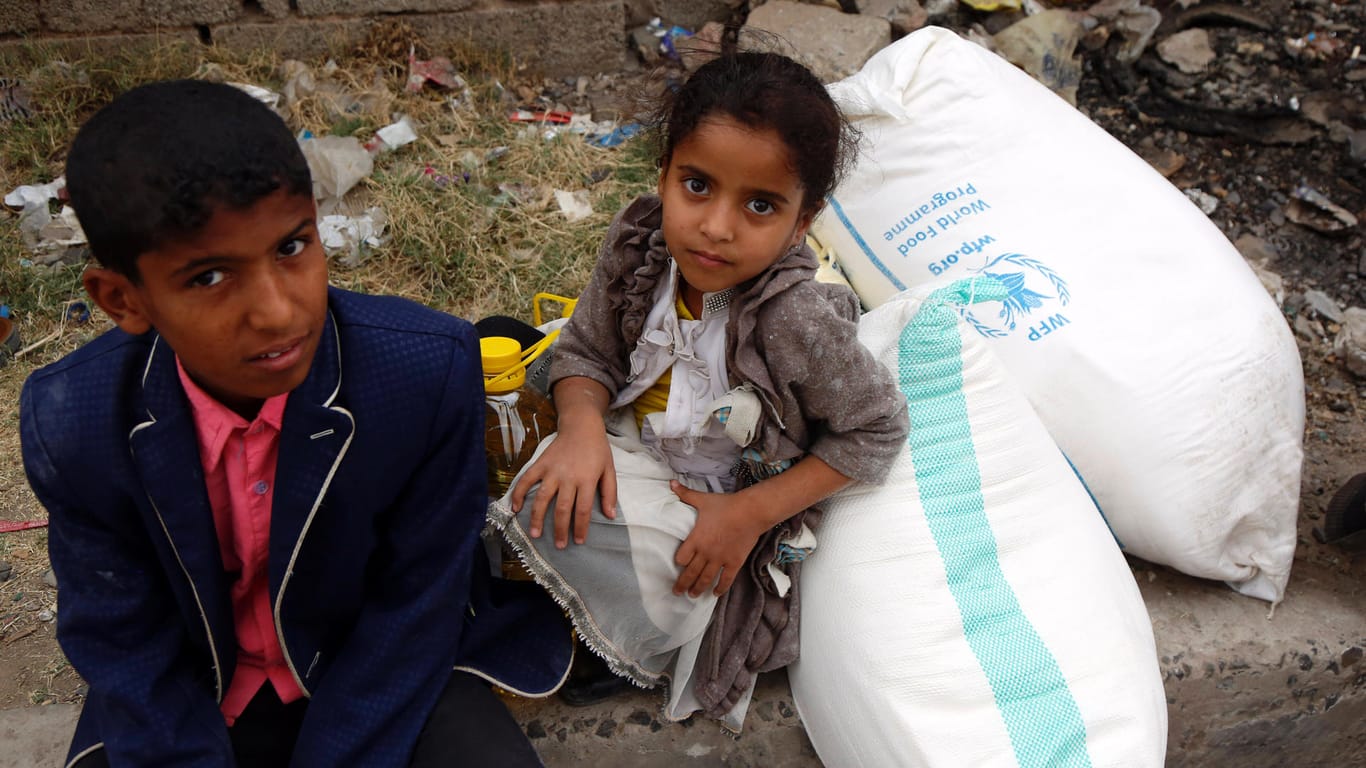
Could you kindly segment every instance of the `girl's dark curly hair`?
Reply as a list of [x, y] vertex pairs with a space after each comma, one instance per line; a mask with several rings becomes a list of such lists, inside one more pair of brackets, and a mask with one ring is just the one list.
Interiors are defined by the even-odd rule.
[[658, 163], [666, 168], [675, 148], [705, 120], [725, 116], [753, 129], [770, 129], [777, 133], [787, 147], [789, 164], [803, 186], [803, 208], [809, 211], [820, 207], [848, 170], [857, 152], [858, 135], [834, 103], [823, 84], [804, 65], [776, 52], [737, 51], [733, 33], [725, 38], [718, 56], [697, 69], [678, 89], [666, 89], [662, 101], [648, 118], [659, 145]]

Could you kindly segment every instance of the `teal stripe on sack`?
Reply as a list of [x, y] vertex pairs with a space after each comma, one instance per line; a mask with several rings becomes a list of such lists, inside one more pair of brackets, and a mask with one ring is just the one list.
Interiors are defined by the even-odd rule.
[[961, 340], [957, 324], [958, 306], [973, 301], [1002, 301], [1005, 287], [995, 280], [960, 281], [933, 293], [903, 330], [899, 343], [898, 384], [907, 401], [911, 425], [909, 442], [923, 508], [946, 570], [948, 585], [960, 612], [966, 637], [990, 685], [1020, 767], [1090, 766], [1084, 721], [1054, 657], [1024, 613], [1001, 568], [996, 543], [985, 512], [979, 467], [972, 439], [962, 379]]
[[837, 217], [849, 232], [865, 256], [883, 275], [889, 279], [897, 291], [903, 291], [907, 288], [896, 276], [874, 253], [833, 196], [827, 198]]

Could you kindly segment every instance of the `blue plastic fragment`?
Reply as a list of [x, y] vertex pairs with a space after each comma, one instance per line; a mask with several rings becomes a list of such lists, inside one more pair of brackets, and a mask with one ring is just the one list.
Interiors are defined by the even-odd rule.
[[592, 145], [609, 148], [618, 146], [640, 133], [644, 129], [641, 124], [633, 122], [618, 127], [607, 134], [593, 137], [588, 140]]

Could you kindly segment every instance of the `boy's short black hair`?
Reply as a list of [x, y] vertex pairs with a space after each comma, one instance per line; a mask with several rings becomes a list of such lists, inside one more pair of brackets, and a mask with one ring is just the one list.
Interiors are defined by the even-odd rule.
[[78, 132], [67, 159], [66, 176], [71, 203], [87, 236], [94, 257], [103, 266], [138, 281], [137, 257], [173, 239], [198, 232], [218, 207], [242, 209], [280, 189], [299, 194], [313, 194], [309, 167], [296, 141], [282, 119], [261, 102], [233, 86], [192, 80], [150, 83], [128, 91], [97, 112]]

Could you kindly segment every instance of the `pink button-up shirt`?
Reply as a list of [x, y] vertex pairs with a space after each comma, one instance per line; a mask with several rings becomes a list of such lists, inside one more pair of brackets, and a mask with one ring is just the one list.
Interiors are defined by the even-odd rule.
[[276, 630], [268, 586], [268, 560], [272, 505], [281, 424], [288, 393], [266, 399], [255, 419], [250, 423], [203, 391], [176, 361], [181, 381], [189, 400], [198, 438], [198, 447], [224, 569], [232, 580], [230, 591], [238, 649], [236, 669], [220, 706], [229, 727], [268, 679], [284, 704], [300, 699], [302, 692], [285, 663]]

